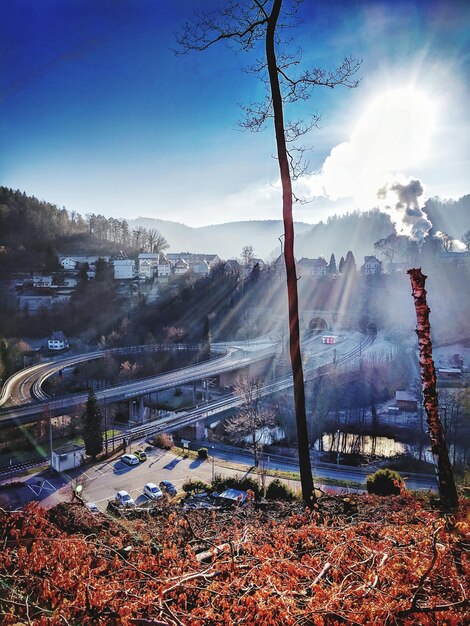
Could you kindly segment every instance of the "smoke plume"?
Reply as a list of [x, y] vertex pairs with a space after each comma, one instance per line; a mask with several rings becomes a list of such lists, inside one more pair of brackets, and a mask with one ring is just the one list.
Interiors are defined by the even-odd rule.
[[379, 201], [380, 209], [388, 214], [395, 228], [397, 235], [402, 235], [421, 243], [432, 227], [432, 224], [424, 212], [419, 205], [418, 198], [423, 195], [424, 190], [420, 180], [411, 180], [406, 184], [396, 181], [386, 184], [377, 191], [377, 197]]

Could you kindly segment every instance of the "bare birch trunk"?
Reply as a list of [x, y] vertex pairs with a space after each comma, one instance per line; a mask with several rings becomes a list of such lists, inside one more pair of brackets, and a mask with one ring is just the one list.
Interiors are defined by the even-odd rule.
[[432, 345], [430, 333], [429, 310], [427, 303], [425, 285], [426, 276], [422, 274], [421, 268], [407, 270], [410, 277], [417, 318], [417, 326], [416, 330], [419, 346], [422, 388], [431, 444], [431, 448], [437, 468], [440, 500], [445, 508], [456, 509], [458, 498], [452, 467], [450, 461], [442, 425], [439, 414], [435, 369], [432, 354]]

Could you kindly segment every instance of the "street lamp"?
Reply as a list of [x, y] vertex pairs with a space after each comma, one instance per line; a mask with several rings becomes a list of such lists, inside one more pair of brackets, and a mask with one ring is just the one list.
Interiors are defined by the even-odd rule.
[[213, 485], [214, 482], [215, 472], [215, 463], [214, 450], [214, 446], [211, 446], [212, 454], [211, 458], [212, 462], [212, 477], [211, 481]]

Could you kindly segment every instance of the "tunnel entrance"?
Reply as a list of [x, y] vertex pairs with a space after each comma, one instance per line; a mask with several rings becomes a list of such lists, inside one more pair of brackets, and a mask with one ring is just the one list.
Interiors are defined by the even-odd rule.
[[329, 328], [327, 322], [322, 318], [320, 317], [316, 317], [311, 319], [308, 326], [308, 330], [312, 332], [312, 333], [316, 333], [321, 332]]

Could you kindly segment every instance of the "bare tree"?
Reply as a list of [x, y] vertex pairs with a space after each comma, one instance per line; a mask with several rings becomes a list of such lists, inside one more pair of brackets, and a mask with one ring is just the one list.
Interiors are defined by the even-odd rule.
[[232, 440], [239, 442], [244, 441], [249, 436], [254, 457], [254, 465], [258, 467], [263, 445], [263, 440], [266, 435], [266, 430], [275, 426], [275, 416], [274, 411], [263, 403], [262, 395], [263, 381], [260, 379], [253, 379], [245, 376], [238, 379], [234, 389], [234, 394], [240, 397], [244, 401], [236, 415], [228, 419], [226, 423], [226, 431]]
[[245, 266], [254, 258], [254, 251], [253, 246], [249, 245], [245, 245], [242, 250], [241, 257], [242, 261]]
[[377, 253], [381, 255], [390, 263], [392, 263], [397, 253], [402, 252], [406, 238], [398, 236], [394, 233], [393, 233], [385, 238], [381, 239], [374, 243], [374, 248]]
[[333, 71], [326, 71], [321, 68], [301, 69], [301, 51], [293, 54], [288, 41], [282, 41], [280, 35], [290, 26], [294, 26], [299, 0], [255, 0], [245, 1], [227, 0], [219, 11], [196, 14], [177, 38], [180, 52], [204, 51], [214, 44], [223, 41], [245, 51], [254, 50], [260, 41], [264, 41], [264, 57], [249, 69], [259, 75], [266, 85], [266, 97], [262, 102], [252, 103], [244, 108], [245, 116], [242, 127], [255, 131], [261, 131], [271, 118], [274, 123], [277, 152], [282, 189], [284, 232], [285, 237], [284, 256], [286, 271], [290, 336], [290, 350], [293, 378], [299, 460], [303, 500], [311, 504], [314, 494], [308, 439], [304, 381], [300, 344], [297, 279], [294, 256], [293, 195], [292, 181], [306, 170], [301, 161], [305, 149], [294, 142], [319, 122], [319, 116], [314, 116], [307, 122], [284, 119], [284, 105], [307, 99], [315, 87], [322, 86], [333, 88], [339, 85], [354, 87], [358, 84], [356, 76], [360, 63], [348, 57], [344, 58], [343, 63]]
[[156, 229], [153, 228], [146, 230], [146, 245], [149, 252], [158, 254], [169, 247], [168, 243], [164, 236]]
[[139, 249], [144, 244], [145, 230], [143, 227], [138, 227], [132, 231], [132, 244], [134, 248]]

